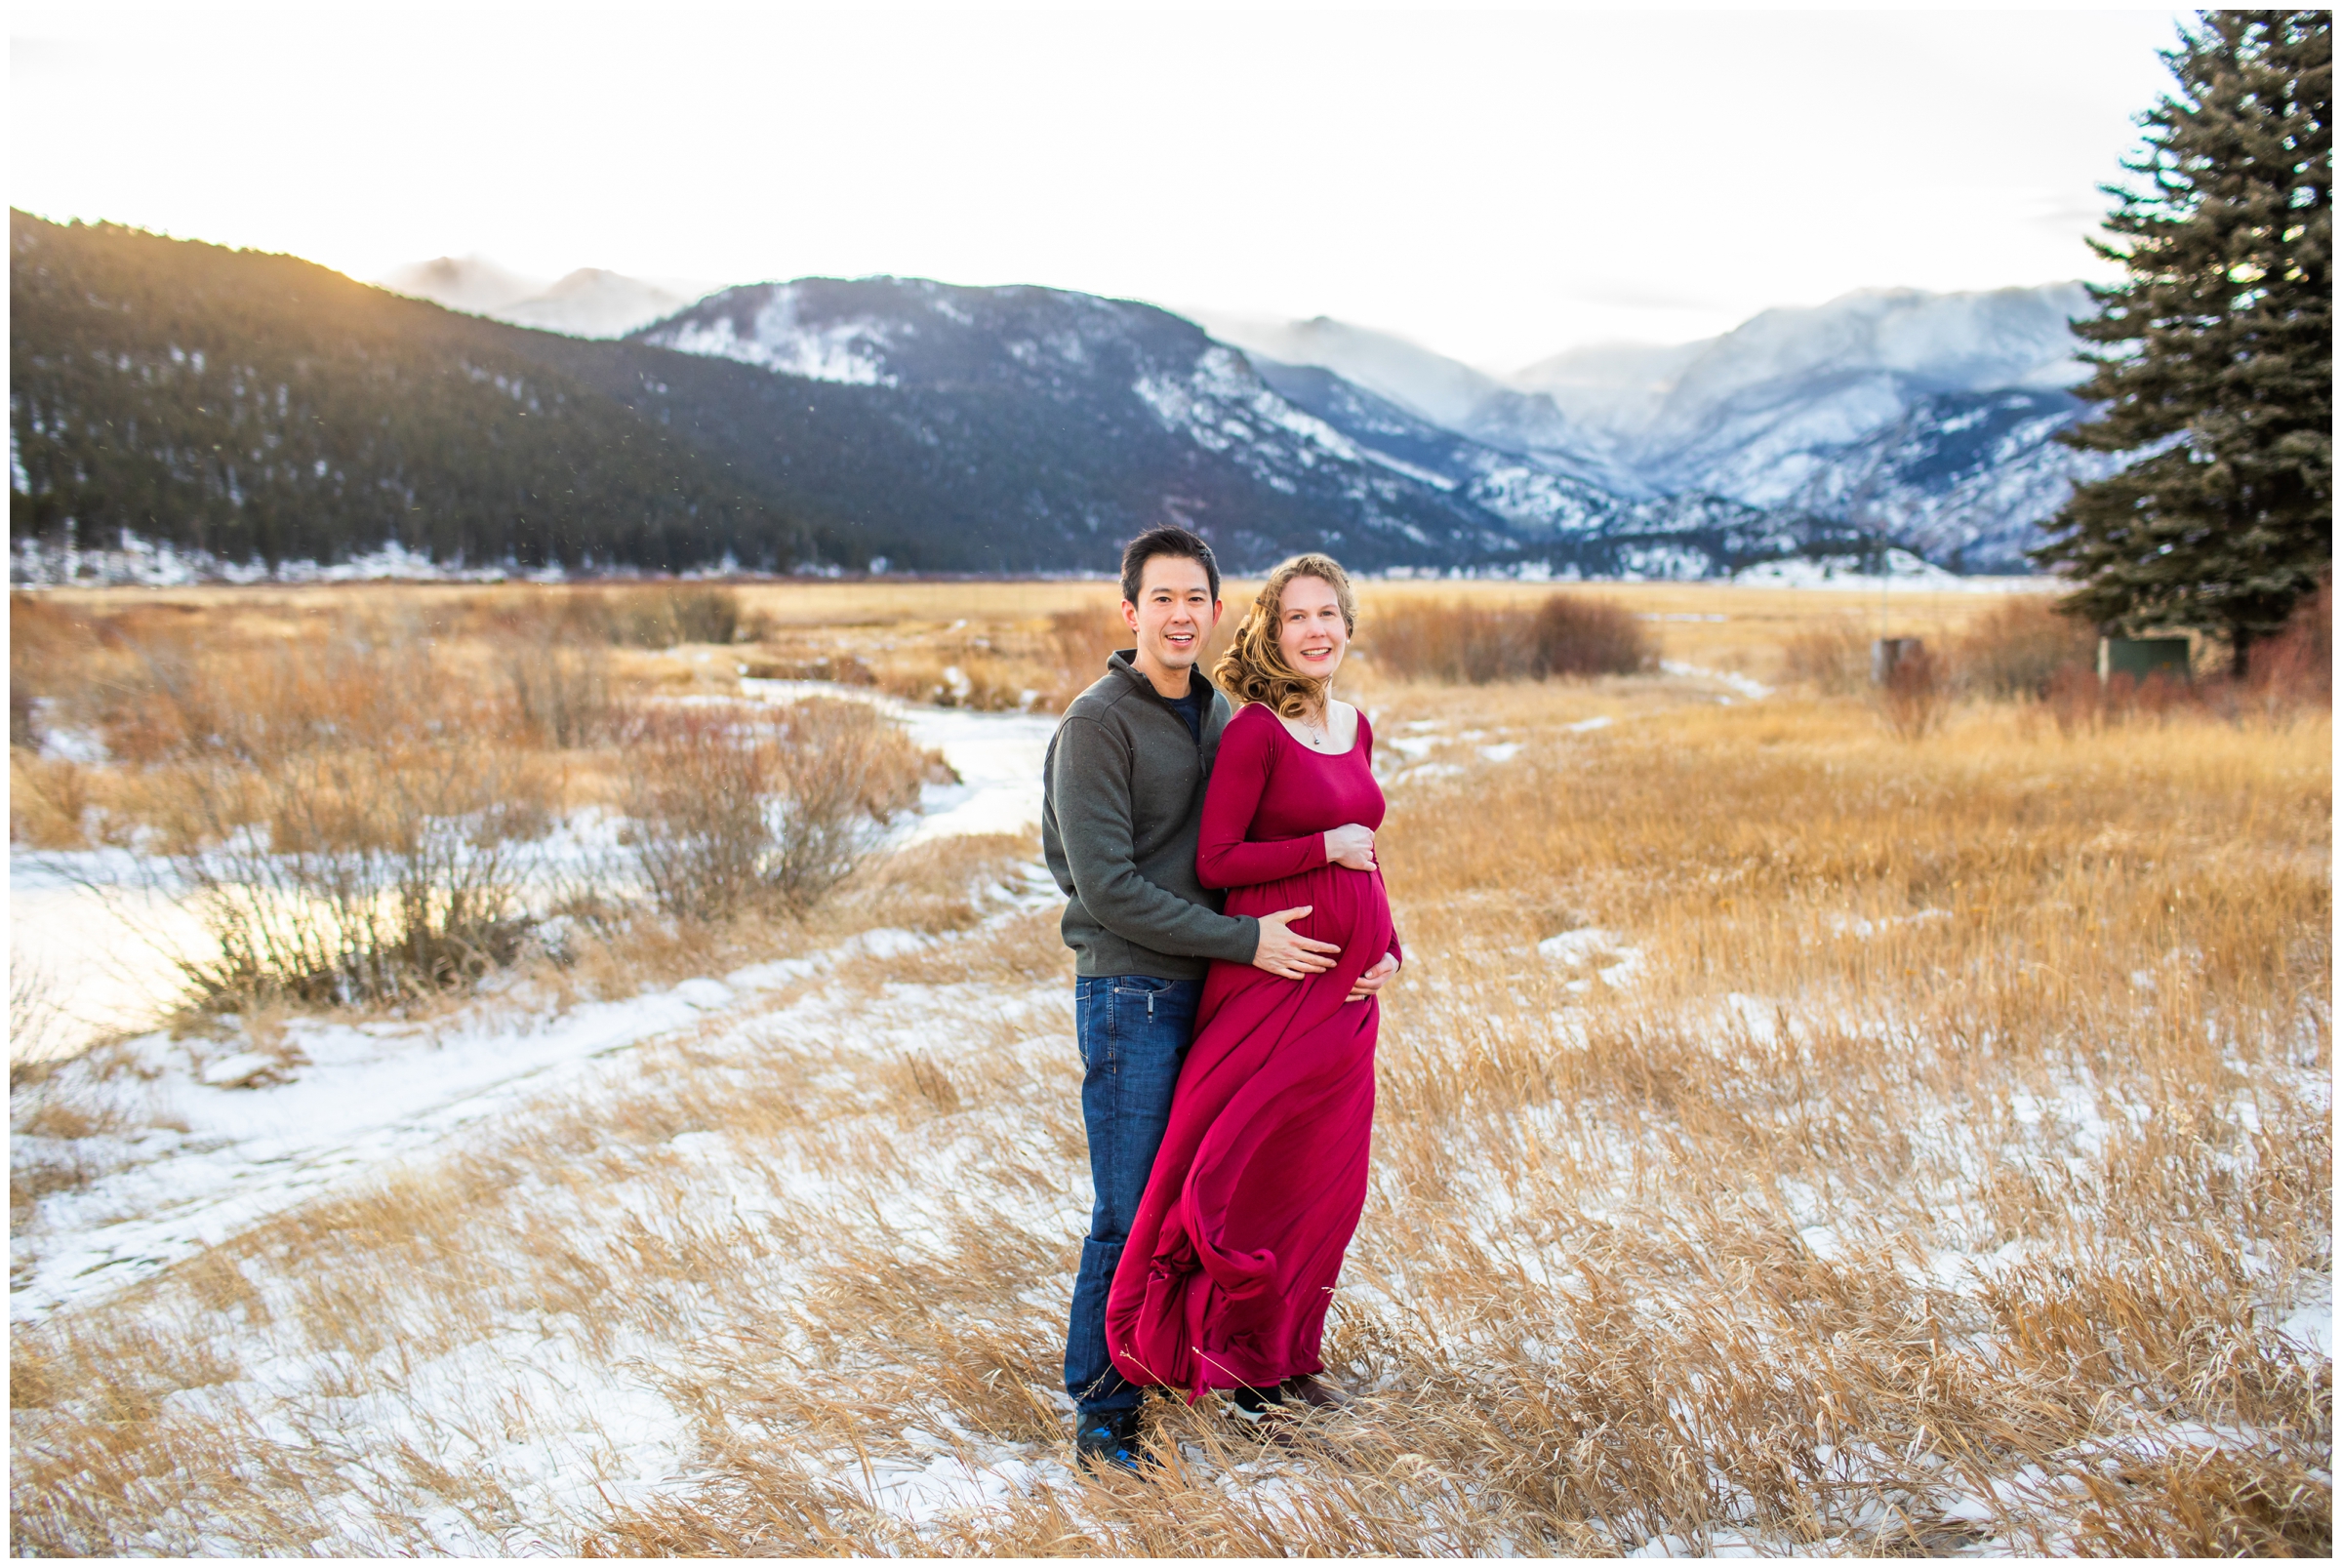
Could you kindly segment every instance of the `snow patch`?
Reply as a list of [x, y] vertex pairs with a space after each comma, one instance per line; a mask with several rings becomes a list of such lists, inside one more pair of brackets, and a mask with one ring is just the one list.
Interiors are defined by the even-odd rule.
[[1773, 694], [1771, 688], [1745, 675], [1730, 671], [1723, 671], [1675, 661], [1662, 661], [1661, 671], [1669, 675], [1705, 679], [1719, 683], [1752, 700], [1761, 700]]
[[643, 341], [681, 352], [731, 359], [800, 379], [849, 385], [897, 386], [899, 381], [885, 370], [882, 355], [890, 343], [891, 323], [875, 318], [853, 317], [816, 322], [803, 316], [804, 293], [795, 285], [772, 286], [744, 332], [736, 325], [734, 310], [710, 311], [680, 318], [646, 335]]

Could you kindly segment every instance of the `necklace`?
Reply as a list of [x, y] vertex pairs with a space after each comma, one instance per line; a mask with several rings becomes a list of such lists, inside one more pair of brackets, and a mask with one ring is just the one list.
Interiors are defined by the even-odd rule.
[[1331, 746], [1330, 704], [1317, 723], [1306, 718], [1299, 720], [1305, 731], [1304, 739], [1315, 749], [1324, 750]]

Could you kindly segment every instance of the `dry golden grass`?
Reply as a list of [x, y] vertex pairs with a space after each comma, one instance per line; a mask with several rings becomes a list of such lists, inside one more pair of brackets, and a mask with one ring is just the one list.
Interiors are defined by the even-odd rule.
[[[1992, 1550], [2322, 1554], [2330, 1545], [2331, 1367], [2276, 1332], [2292, 1306], [2330, 1294], [2330, 720], [2185, 711], [2066, 734], [2043, 708], [1967, 702], [1927, 737], [1899, 742], [1865, 703], [1796, 695], [1725, 705], [1698, 681], [1647, 676], [1455, 690], [1366, 678], [1393, 800], [1383, 852], [1410, 958], [1386, 1014], [1372, 1190], [1329, 1333], [1329, 1363], [1368, 1399], [1291, 1456], [1241, 1446], [1209, 1407], [1154, 1406], [1155, 1475], [1086, 1477], [1069, 1469], [1056, 1357], [1087, 1196], [1065, 960], [1047, 900], [1015, 901], [1029, 843], [966, 841], [868, 869], [804, 920], [671, 932], [671, 950], [586, 956], [578, 983], [703, 974], [895, 926], [919, 940], [859, 953], [623, 1060], [599, 1082], [437, 1156], [250, 1230], [113, 1300], [19, 1330], [12, 1341], [13, 1531], [21, 1551], [1179, 1554], [1614, 1552], [1650, 1544], [1863, 1555]], [[960, 619], [1062, 649], [1104, 595], [1092, 584], [773, 585], [743, 590], [767, 638], [895, 638], [906, 659], [987, 652], [921, 642]], [[1859, 614], [1839, 595], [1651, 586], [1618, 590], [1640, 613], [1729, 617], [1650, 623], [1668, 658], [1777, 679], [1790, 633]], [[1897, 593], [1898, 631], [1946, 636], [1992, 600]], [[239, 616], [286, 614], [283, 593], [240, 600]]]
[[[1053, 711], [1094, 677], [1105, 652], [1126, 644], [1114, 609], [1116, 589], [1106, 582], [752, 582], [727, 586], [738, 609], [730, 640], [612, 648], [609, 677], [618, 688], [731, 694], [743, 671], [791, 679], [825, 678], [877, 685], [911, 701]], [[146, 637], [199, 633], [206, 644], [297, 642], [356, 622], [396, 623], [484, 665], [515, 634], [545, 635], [549, 626], [606, 636], [614, 624], [712, 625], [707, 617], [611, 610], [606, 599], [709, 591], [690, 584], [640, 587], [384, 583], [250, 587], [205, 586], [156, 590], [62, 589], [12, 596], [12, 618], [21, 629], [29, 617], [51, 630], [44, 647], [67, 639], [64, 626], [105, 621]], [[1791, 639], [1819, 627], [1839, 628], [1861, 648], [1876, 635], [1920, 636], [1940, 645], [2006, 602], [1999, 594], [1893, 588], [1884, 593], [1744, 587], [1711, 583], [1611, 583], [1588, 590], [1643, 618], [1663, 659], [1780, 680]], [[1488, 607], [1534, 609], [1555, 591], [1546, 584], [1427, 582], [1367, 583], [1368, 609], [1462, 601]], [[1260, 583], [1230, 578], [1222, 590], [1231, 618], [1239, 617]]]

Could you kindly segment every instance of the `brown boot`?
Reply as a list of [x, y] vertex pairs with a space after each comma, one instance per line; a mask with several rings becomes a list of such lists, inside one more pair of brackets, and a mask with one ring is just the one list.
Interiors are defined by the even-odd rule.
[[1285, 1380], [1280, 1390], [1286, 1397], [1312, 1411], [1337, 1411], [1353, 1404], [1353, 1396], [1313, 1375], [1304, 1375]]

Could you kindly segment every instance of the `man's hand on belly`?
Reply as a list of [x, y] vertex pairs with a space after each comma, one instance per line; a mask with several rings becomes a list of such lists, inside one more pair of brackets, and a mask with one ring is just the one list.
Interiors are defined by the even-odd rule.
[[1312, 905], [1302, 905], [1259, 917], [1259, 938], [1252, 965], [1282, 978], [1298, 980], [1333, 968], [1333, 956], [1340, 951], [1339, 945], [1308, 938], [1288, 930], [1290, 923], [1312, 913]]

